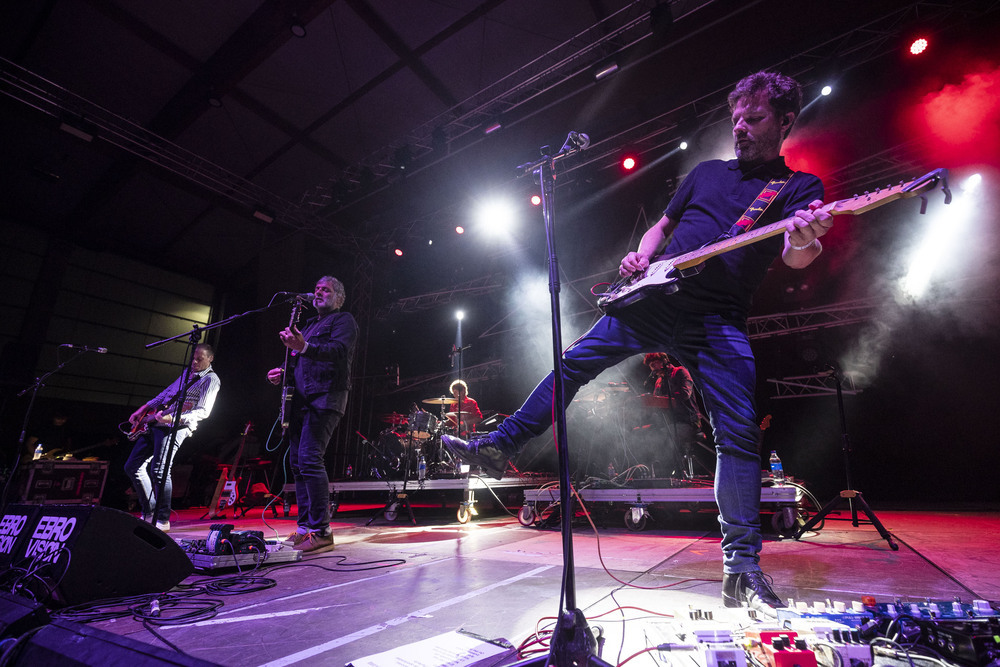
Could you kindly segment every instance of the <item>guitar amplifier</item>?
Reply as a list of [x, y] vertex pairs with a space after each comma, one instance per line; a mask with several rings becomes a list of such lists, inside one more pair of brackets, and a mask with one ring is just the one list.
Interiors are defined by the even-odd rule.
[[106, 482], [109, 465], [107, 461], [60, 461], [44, 459], [30, 462], [21, 468], [22, 485], [21, 501], [39, 504], [99, 504]]

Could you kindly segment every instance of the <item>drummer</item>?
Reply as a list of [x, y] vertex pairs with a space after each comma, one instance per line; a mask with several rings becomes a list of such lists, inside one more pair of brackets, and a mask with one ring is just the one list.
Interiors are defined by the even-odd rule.
[[[449, 390], [456, 402], [451, 411], [445, 414], [452, 432], [458, 432], [463, 438], [470, 432], [475, 430], [475, 426], [482, 420], [483, 416], [477, 402], [468, 396], [468, 386], [463, 380], [457, 379], [450, 384]], [[460, 414], [462, 426], [458, 428]]]

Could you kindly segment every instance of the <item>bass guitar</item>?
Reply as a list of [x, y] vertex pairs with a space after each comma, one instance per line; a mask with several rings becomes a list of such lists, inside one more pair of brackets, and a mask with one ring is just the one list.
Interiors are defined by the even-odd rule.
[[[597, 303], [603, 312], [612, 312], [635, 302], [654, 292], [671, 293], [679, 289], [678, 280], [700, 273], [707, 259], [783, 233], [786, 225], [793, 218], [787, 218], [776, 222], [750, 230], [742, 234], [714, 242], [685, 253], [651, 262], [646, 269], [611, 283], [607, 291], [600, 295]], [[945, 193], [945, 204], [950, 203], [951, 196], [947, 186], [947, 169], [938, 169], [912, 181], [826, 204], [821, 208], [833, 215], [858, 215], [898, 199], [920, 196], [940, 183]], [[926, 198], [920, 210], [925, 211]]]

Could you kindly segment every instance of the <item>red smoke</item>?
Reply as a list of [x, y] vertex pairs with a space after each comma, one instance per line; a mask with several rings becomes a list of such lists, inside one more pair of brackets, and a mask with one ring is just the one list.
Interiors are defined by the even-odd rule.
[[973, 164], [1000, 164], [1000, 67], [966, 74], [961, 83], [945, 85], [939, 90], [925, 94], [916, 106], [905, 112], [904, 121], [916, 140], [924, 140], [929, 158], [942, 166], [957, 167]]

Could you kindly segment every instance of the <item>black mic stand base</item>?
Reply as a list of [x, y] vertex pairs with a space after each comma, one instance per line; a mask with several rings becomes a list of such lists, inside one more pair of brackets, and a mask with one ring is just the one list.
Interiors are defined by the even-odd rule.
[[846, 500], [852, 512], [852, 526], [859, 527], [858, 513], [859, 509], [867, 518], [870, 523], [876, 528], [880, 535], [888, 544], [893, 551], [898, 551], [899, 547], [889, 532], [874, 514], [862, 495], [860, 491], [848, 489], [841, 492], [824, 506], [819, 512], [806, 522], [794, 536], [795, 541], [801, 539], [804, 534], [812, 529], [822, 521]]
[[611, 667], [598, 656], [604, 639], [598, 640], [588, 626], [583, 612], [578, 609], [561, 611], [552, 636], [551, 645], [549, 653], [513, 663], [510, 667], [544, 666], [563, 667], [581, 667], [586, 664], [596, 667]]

